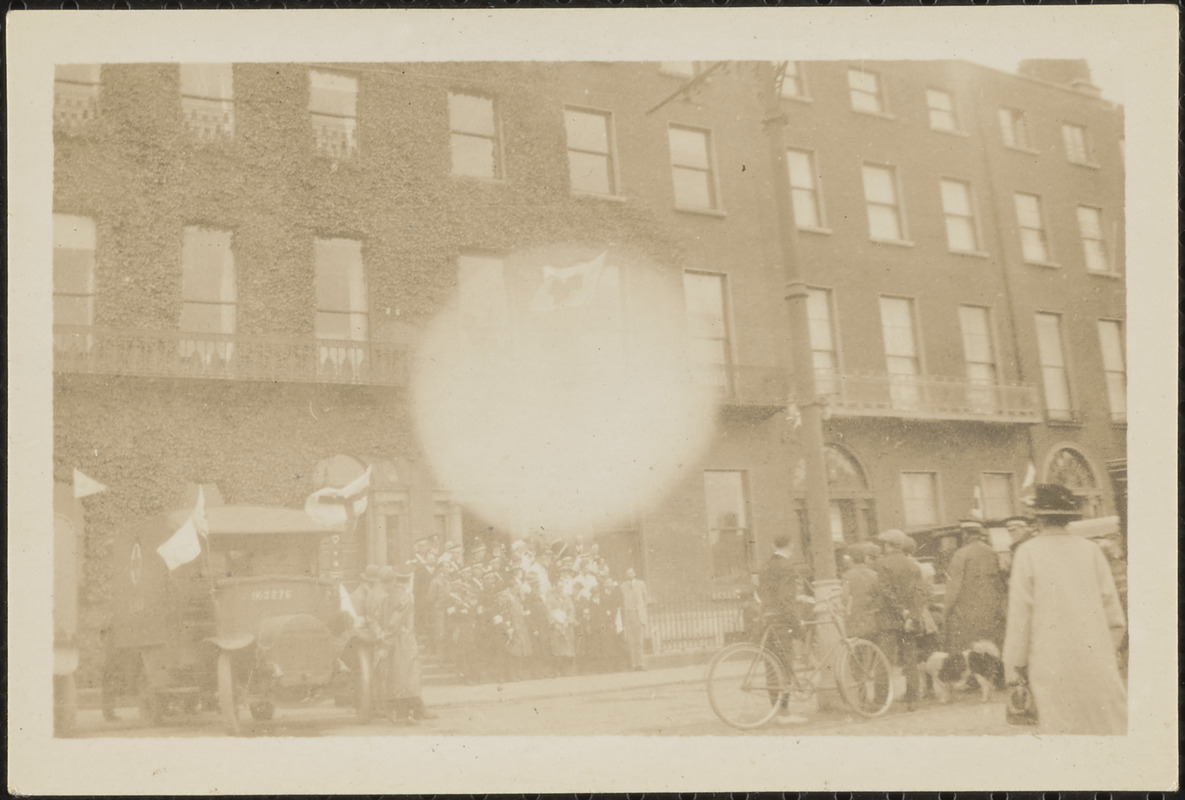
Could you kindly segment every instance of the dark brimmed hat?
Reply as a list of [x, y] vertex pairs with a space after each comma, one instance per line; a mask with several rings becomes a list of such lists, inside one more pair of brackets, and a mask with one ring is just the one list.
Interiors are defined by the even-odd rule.
[[1082, 499], [1067, 487], [1056, 484], [1038, 484], [1035, 488], [1035, 494], [1031, 512], [1038, 517], [1056, 517], [1077, 518], [1082, 516], [1081, 508], [1082, 504]]

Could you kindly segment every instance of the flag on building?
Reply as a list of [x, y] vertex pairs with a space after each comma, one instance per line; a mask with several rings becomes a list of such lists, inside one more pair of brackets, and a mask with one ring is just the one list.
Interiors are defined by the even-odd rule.
[[607, 255], [607, 251], [588, 262], [564, 268], [556, 268], [548, 266], [543, 268], [543, 282], [532, 301], [531, 310], [537, 312], [548, 312], [563, 308], [579, 307], [590, 303], [597, 286]]
[[73, 497], [77, 499], [100, 493], [107, 490], [107, 486], [87, 476], [75, 467], [73, 473]]
[[336, 527], [351, 523], [367, 509], [371, 481], [371, 469], [369, 466], [360, 476], [341, 488], [326, 487], [310, 494], [306, 500], [305, 511], [309, 516], [327, 526]]

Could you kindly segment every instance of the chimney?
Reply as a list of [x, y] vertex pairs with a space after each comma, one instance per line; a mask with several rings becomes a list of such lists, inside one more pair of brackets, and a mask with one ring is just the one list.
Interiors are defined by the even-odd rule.
[[1089, 64], [1086, 59], [1025, 59], [1020, 61], [1017, 71], [1020, 75], [1067, 87], [1084, 94], [1096, 97], [1101, 96], [1101, 90], [1092, 83]]

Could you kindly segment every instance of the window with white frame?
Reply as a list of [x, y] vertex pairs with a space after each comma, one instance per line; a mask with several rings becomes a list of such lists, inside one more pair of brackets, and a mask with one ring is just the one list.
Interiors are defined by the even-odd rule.
[[970, 184], [964, 181], [943, 178], [940, 182], [940, 188], [949, 250], [957, 252], [978, 252], [980, 247]]
[[908, 298], [881, 296], [879, 300], [882, 329], [891, 400], [894, 408], [916, 408], [920, 401], [919, 378], [921, 374], [921, 365], [918, 348], [914, 315], [913, 300]]
[[1052, 260], [1046, 231], [1044, 225], [1041, 198], [1037, 195], [1017, 192], [1014, 196], [1015, 207], [1017, 216], [1023, 257], [1026, 262], [1041, 263], [1048, 263]]
[[1006, 146], [1019, 149], [1031, 149], [1031, 144], [1026, 113], [1021, 110], [1009, 108], [999, 108], [998, 115], [1003, 141]]
[[340, 369], [347, 365], [357, 368], [363, 363], [368, 332], [368, 300], [362, 256], [362, 243], [356, 240], [341, 238], [317, 238], [315, 242], [315, 337], [322, 341], [319, 351], [321, 365]]
[[180, 64], [180, 94], [183, 119], [189, 130], [205, 140], [232, 136], [234, 128], [233, 71], [232, 64]]
[[901, 241], [905, 240], [903, 215], [898, 194], [897, 172], [894, 167], [884, 165], [864, 164], [862, 170], [863, 182], [870, 236], [872, 239], [886, 241]]
[[1035, 316], [1038, 350], [1042, 373], [1046, 411], [1050, 420], [1067, 420], [1072, 418], [1070, 391], [1067, 366], [1064, 353], [1060, 315], [1055, 313], [1037, 312]]
[[977, 411], [990, 412], [996, 408], [995, 387], [997, 383], [997, 370], [989, 309], [981, 306], [960, 305], [959, 314], [968, 386], [967, 392], [969, 407]]
[[704, 472], [705, 503], [708, 522], [708, 545], [712, 579], [741, 578], [749, 575], [752, 559], [752, 541], [747, 512], [746, 486], [745, 473], [740, 471], [720, 471], [710, 470]]
[[1084, 250], [1085, 264], [1087, 269], [1092, 272], [1109, 273], [1111, 269], [1107, 248], [1103, 233], [1102, 212], [1098, 208], [1080, 205], [1077, 209], [1077, 216]]
[[54, 124], [55, 130], [73, 134], [79, 133], [84, 127], [98, 117], [101, 70], [101, 64], [60, 64], [55, 66], [54, 79]]
[[566, 107], [564, 110], [571, 191], [614, 196], [617, 192], [614, 145], [611, 124], [612, 116], [608, 113]]
[[1112, 422], [1126, 422], [1126, 374], [1122, 323], [1115, 320], [1098, 320], [1098, 327], [1107, 392]]
[[876, 114], [885, 114], [885, 105], [880, 75], [875, 72], [871, 72], [858, 69], [849, 69], [847, 75], [852, 110]]
[[54, 330], [54, 345], [57, 350], [82, 351], [88, 350], [92, 343], [92, 335], [89, 329], [94, 323], [94, 277], [96, 230], [94, 221], [91, 217], [61, 214], [53, 214], [53, 326], [76, 326], [76, 330]]
[[823, 210], [814, 153], [804, 150], [789, 148], [787, 152], [787, 162], [796, 227], [803, 229], [820, 229], [824, 227]]
[[450, 128], [451, 170], [453, 175], [494, 179], [502, 177], [498, 124], [494, 98], [471, 93], [449, 92], [448, 97]]
[[787, 61], [784, 68], [780, 90], [781, 96], [785, 98], [806, 98], [807, 94], [804, 71], [801, 62], [793, 61]]
[[839, 369], [837, 349], [831, 309], [832, 297], [830, 290], [811, 288], [807, 290], [807, 306], [812, 359], [816, 380], [816, 389], [820, 394], [833, 395], [839, 393]]
[[690, 353], [705, 382], [727, 393], [732, 388], [731, 363], [731, 351], [727, 310], [727, 287], [725, 274], [685, 271], [683, 275]]
[[461, 333], [470, 345], [489, 345], [501, 341], [508, 325], [508, 307], [502, 259], [488, 254], [466, 253], [458, 257], [458, 298]]
[[196, 356], [208, 365], [216, 356], [226, 361], [233, 355], [232, 337], [236, 328], [237, 288], [231, 231], [188, 225], [184, 230], [182, 257], [182, 306], [180, 322], [182, 337], [181, 352], [184, 357]]
[[1013, 477], [1011, 473], [986, 472], [981, 474], [982, 509], [985, 520], [1001, 520], [1014, 514], [1015, 508], [1013, 493]]
[[934, 89], [926, 89], [926, 96], [929, 118], [929, 125], [932, 130], [947, 132], [956, 132], [959, 128], [954, 105], [953, 95], [946, 91]]
[[676, 208], [717, 210], [718, 206], [711, 153], [710, 133], [706, 130], [676, 125], [671, 125], [668, 130], [673, 184]]
[[336, 158], [349, 158], [358, 152], [357, 134], [357, 102], [358, 82], [356, 78], [341, 74], [311, 70], [310, 77], [309, 107], [316, 149], [323, 154]]
[[1067, 123], [1062, 125], [1063, 142], [1067, 160], [1076, 164], [1090, 164], [1086, 127], [1080, 125]]
[[901, 472], [901, 483], [903, 503], [904, 522], [907, 527], [915, 527], [937, 524], [939, 519], [938, 508], [937, 473], [931, 472], [911, 472]]

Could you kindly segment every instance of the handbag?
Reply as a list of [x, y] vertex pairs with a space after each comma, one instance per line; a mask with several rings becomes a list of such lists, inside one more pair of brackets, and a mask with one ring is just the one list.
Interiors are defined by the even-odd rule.
[[1021, 672], [1016, 683], [1010, 685], [1006, 701], [1006, 720], [1008, 724], [1017, 725], [1036, 725], [1038, 721], [1038, 713], [1035, 700], [1025, 675]]

